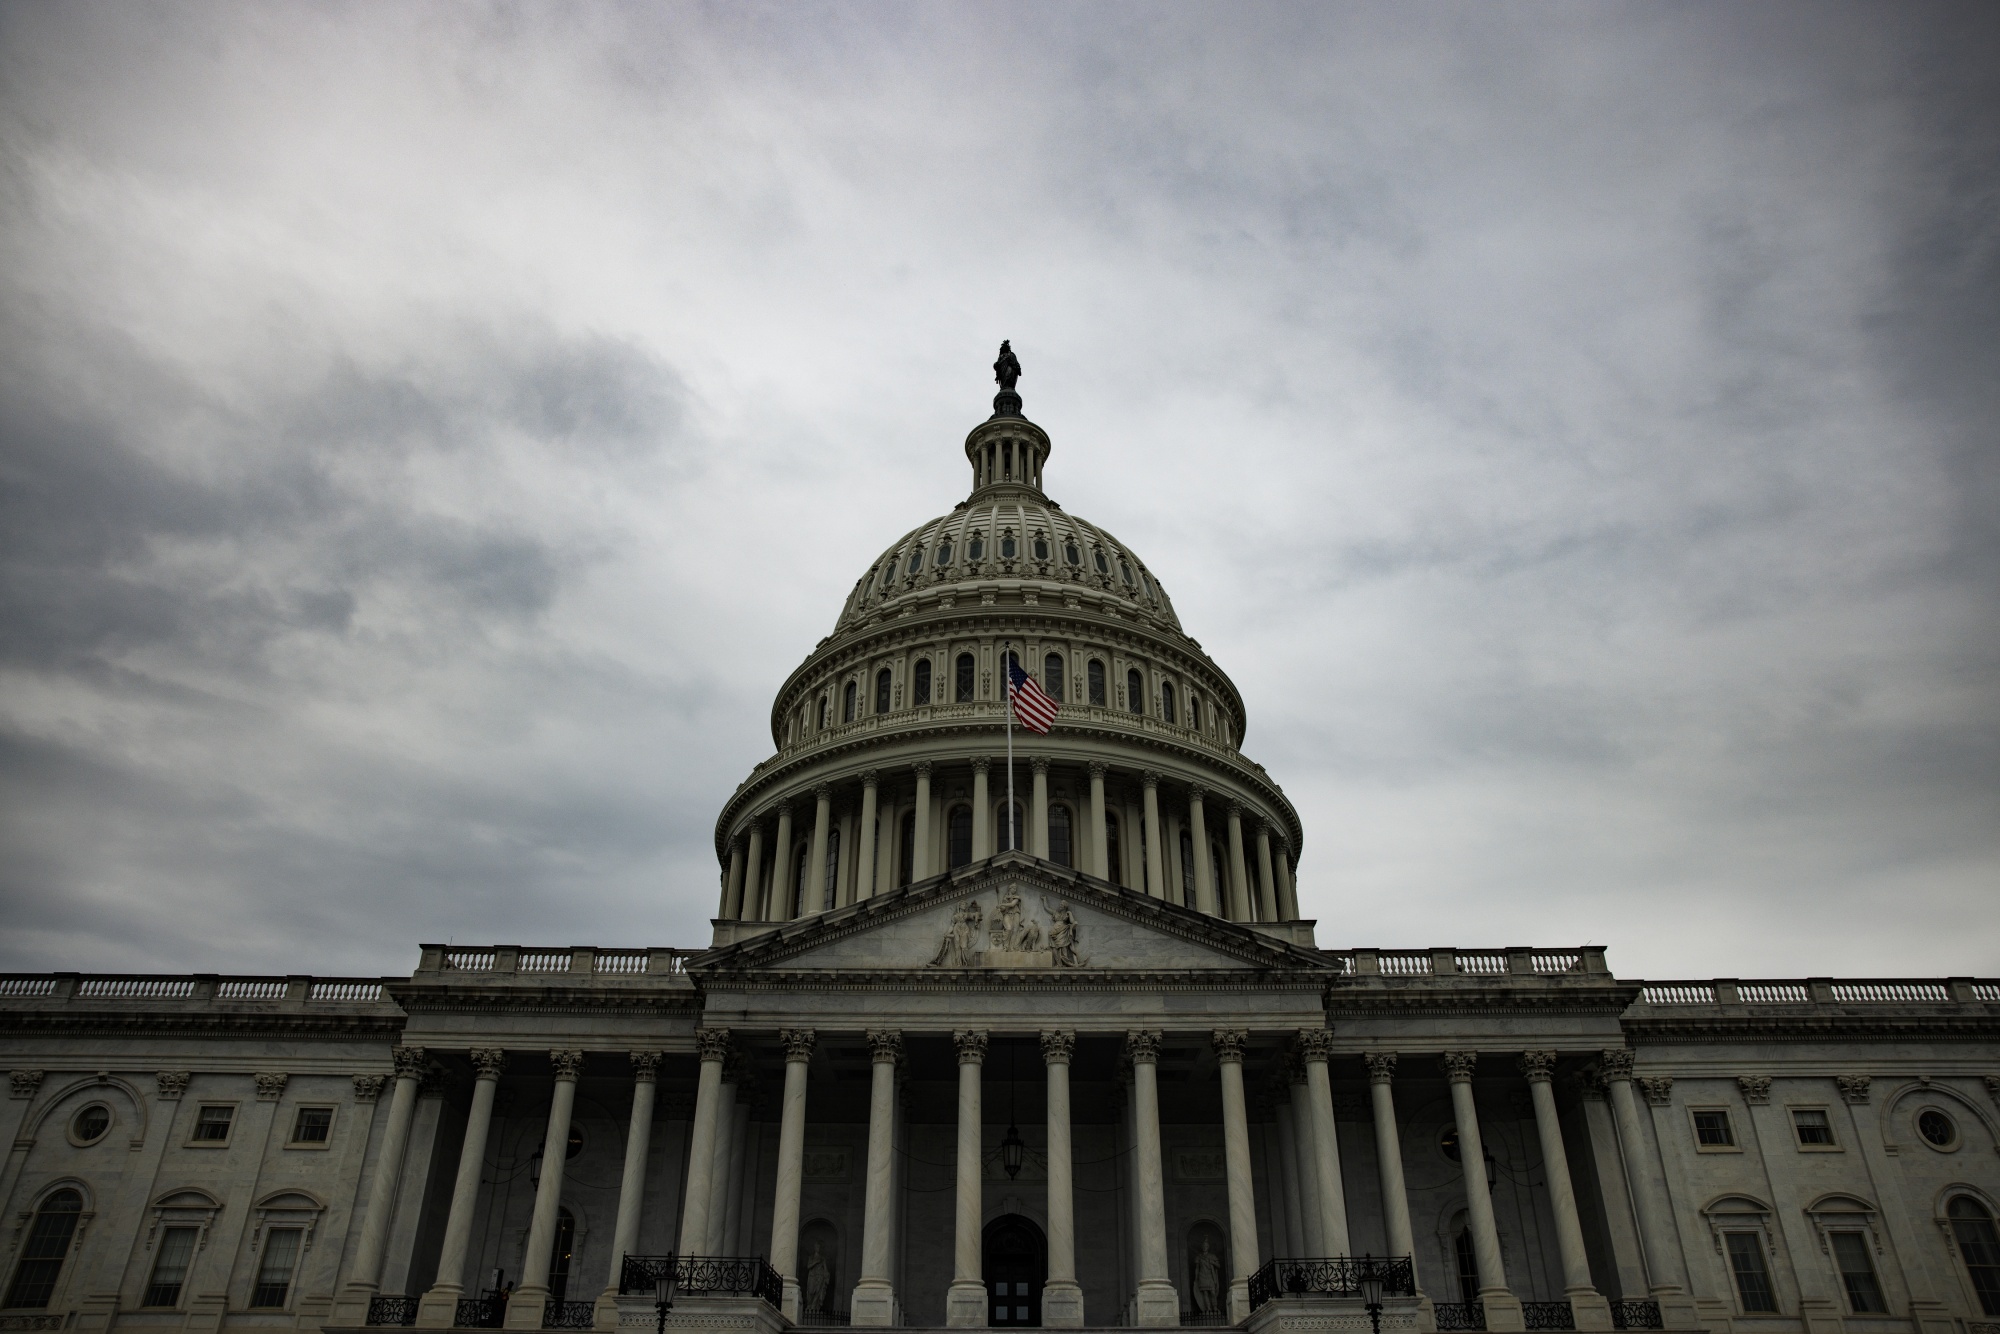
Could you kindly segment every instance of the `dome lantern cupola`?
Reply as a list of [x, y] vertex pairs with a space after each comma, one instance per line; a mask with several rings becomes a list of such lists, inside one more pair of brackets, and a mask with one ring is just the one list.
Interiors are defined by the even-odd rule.
[[1042, 495], [1042, 474], [1051, 446], [1047, 433], [1021, 415], [1022, 401], [1014, 386], [1022, 372], [1007, 339], [1003, 341], [994, 369], [1001, 390], [995, 395], [993, 416], [968, 433], [964, 448], [973, 472], [973, 498], [997, 489]]

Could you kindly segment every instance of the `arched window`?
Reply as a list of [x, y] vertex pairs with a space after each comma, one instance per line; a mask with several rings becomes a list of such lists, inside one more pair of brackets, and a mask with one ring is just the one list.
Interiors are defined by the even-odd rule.
[[1178, 723], [1175, 688], [1170, 682], [1162, 683], [1161, 696], [1161, 715], [1164, 721], [1171, 723]]
[[1129, 586], [1135, 583], [1135, 578], [1132, 568], [1128, 562], [1121, 558], [1120, 563], [1120, 568], [1124, 582]]
[[5, 1303], [6, 1307], [18, 1309], [45, 1309], [52, 1298], [79, 1221], [84, 1200], [75, 1189], [61, 1189], [47, 1196], [36, 1209]]
[[1070, 808], [1065, 804], [1052, 804], [1049, 810], [1049, 860], [1067, 867], [1074, 865], [1073, 852], [1072, 818]]
[[1991, 1214], [1984, 1204], [1972, 1197], [1961, 1195], [1950, 1201], [1947, 1211], [1953, 1233], [1970, 1280], [1986, 1316], [2000, 1316], [2000, 1240]]
[[896, 871], [896, 886], [901, 887], [911, 883], [913, 871], [916, 815], [914, 811], [904, 813], [901, 818], [898, 839], [898, 859]]
[[1072, 567], [1081, 565], [1081, 554], [1074, 540], [1070, 540], [1065, 543], [1064, 554], [1066, 562]]
[[1088, 704], [1104, 708], [1106, 704], [1106, 675], [1104, 663], [1100, 660], [1092, 659], [1087, 663], [1087, 678]]
[[830, 698], [822, 697], [819, 703], [818, 720], [818, 729], [823, 730], [829, 725], [830, 717]]
[[1034, 559], [1038, 561], [1048, 561], [1050, 553], [1050, 549], [1046, 536], [1037, 533], [1033, 540], [1032, 549]]
[[1128, 710], [1134, 714], [1142, 714], [1145, 710], [1144, 688], [1140, 672], [1136, 669], [1128, 669], [1127, 678], [1127, 700]]
[[1011, 531], [1002, 534], [1000, 545], [1000, 555], [1003, 560], [1014, 560], [1018, 551], [1015, 537]]
[[1124, 875], [1120, 819], [1115, 815], [1106, 813], [1106, 857], [1107, 875], [1110, 881], [1117, 884], [1123, 884], [1125, 879]]
[[1472, 1238], [1468, 1228], [1462, 1228], [1457, 1235], [1454, 1246], [1457, 1277], [1461, 1301], [1471, 1303], [1479, 1301], [1479, 1277]]
[[927, 706], [931, 701], [931, 688], [932, 666], [929, 658], [922, 658], [915, 663], [913, 689], [913, 706]]
[[1179, 840], [1183, 904], [1191, 906], [1196, 905], [1194, 848], [1190, 831], [1183, 827]]
[[818, 906], [822, 910], [829, 910], [835, 905], [840, 851], [840, 828], [834, 827], [829, 830], [825, 867], [824, 891], [822, 901]]
[[857, 683], [850, 680], [844, 687], [842, 699], [842, 722], [847, 723], [855, 722], [856, 712]]
[[912, 548], [908, 561], [907, 572], [911, 575], [915, 575], [921, 570], [923, 562], [923, 551], [921, 547]]
[[954, 552], [952, 543], [948, 538], [939, 544], [935, 560], [936, 567], [945, 567], [951, 564]]
[[1188, 725], [1198, 732], [1201, 728], [1201, 710], [1199, 696], [1191, 690], [1188, 700], [1189, 714]]
[[1026, 838], [1025, 812], [1017, 800], [1012, 803], [1002, 803], [997, 814], [996, 841], [1003, 851], [1021, 849]]
[[877, 672], [875, 687], [875, 711], [878, 715], [889, 713], [891, 700], [892, 673], [886, 666]]
[[1061, 655], [1056, 653], [1049, 653], [1045, 656], [1043, 679], [1041, 683], [1043, 690], [1053, 699], [1060, 702], [1065, 698], [1064, 661]]
[[1108, 575], [1109, 567], [1105, 553], [1099, 548], [1094, 550], [1093, 554], [1095, 567], [1099, 574]]
[[957, 656], [955, 671], [955, 697], [957, 703], [973, 702], [975, 696], [976, 674], [976, 666], [974, 656], [967, 653]]
[[973, 813], [969, 806], [960, 805], [952, 808], [948, 818], [948, 867], [954, 869], [969, 864], [972, 859], [972, 843]]
[[564, 1300], [574, 1250], [575, 1224], [574, 1215], [566, 1208], [559, 1208], [557, 1226], [549, 1263], [548, 1286], [551, 1298], [558, 1301]]
[[985, 548], [983, 533], [974, 532], [968, 542], [968, 559], [975, 562], [983, 560]]

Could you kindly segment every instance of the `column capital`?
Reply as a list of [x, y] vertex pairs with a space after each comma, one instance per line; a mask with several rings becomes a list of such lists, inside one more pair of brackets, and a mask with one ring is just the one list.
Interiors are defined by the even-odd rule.
[[1640, 1076], [1634, 1078], [1633, 1082], [1642, 1092], [1649, 1104], [1656, 1106], [1670, 1106], [1673, 1081], [1672, 1076]]
[[866, 1040], [870, 1049], [872, 1064], [895, 1064], [900, 1062], [904, 1054], [903, 1039], [900, 1030], [872, 1029], [866, 1032]]
[[1736, 1082], [1746, 1102], [1751, 1105], [1769, 1105], [1772, 1080], [1770, 1076], [1738, 1076]]
[[1364, 1054], [1364, 1059], [1371, 1082], [1388, 1084], [1393, 1081], [1398, 1061], [1397, 1052], [1372, 1052]]
[[[380, 1074], [355, 1074], [352, 1078], [356, 1101], [360, 1103], [372, 1103], [377, 1101], [387, 1081], [387, 1077]], [[159, 1078], [163, 1081], [160, 1096], [171, 1099], [179, 1098], [186, 1087], [187, 1072], [162, 1072]], [[174, 1074], [178, 1075], [180, 1084], [170, 1092], [164, 1082]]]
[[1244, 1057], [1244, 1051], [1248, 1038], [1248, 1031], [1237, 1029], [1217, 1029], [1212, 1032], [1211, 1040], [1219, 1062], [1241, 1065]]
[[912, 765], [913, 772], [920, 778], [928, 779], [933, 771], [933, 762], [928, 760], [921, 760]]
[[1038, 755], [1030, 757], [1031, 773], [1046, 775], [1050, 766], [1050, 761], [1048, 757]]
[[[45, 1072], [39, 1070], [15, 1070], [10, 1073], [10, 1097], [17, 1099], [32, 1099], [45, 1079]], [[178, 1090], [170, 1095], [166, 1093], [167, 1074], [163, 1071], [158, 1077], [161, 1082], [162, 1097], [179, 1097], [185, 1086], [184, 1081]]]
[[1162, 775], [1157, 771], [1148, 769], [1141, 772], [1141, 780], [1143, 788], [1156, 791], [1161, 781]]
[[879, 785], [879, 770], [872, 768], [862, 770], [860, 777], [864, 788], [873, 788]]
[[722, 1063], [728, 1056], [731, 1049], [731, 1031], [726, 1028], [705, 1028], [696, 1030], [694, 1036], [699, 1057], [702, 1062]]
[[1846, 1102], [1856, 1105], [1863, 1105], [1869, 1102], [1872, 1077], [1867, 1075], [1840, 1075], [1835, 1077], [1837, 1086]]
[[1552, 1051], [1525, 1051], [1518, 1056], [1517, 1065], [1521, 1073], [1529, 1083], [1551, 1083], [1558, 1053]]
[[1331, 1058], [1333, 1045], [1333, 1032], [1327, 1028], [1298, 1030], [1295, 1040], [1295, 1049], [1304, 1062], [1324, 1062]]
[[1160, 1030], [1128, 1030], [1125, 1036], [1125, 1053], [1133, 1065], [1156, 1065], [1162, 1038]]
[[503, 1073], [507, 1055], [504, 1050], [496, 1048], [475, 1048], [468, 1051], [469, 1059], [475, 1070], [476, 1078], [497, 1080]]
[[958, 1055], [959, 1065], [982, 1065], [990, 1036], [986, 1030], [954, 1030], [953, 1039]]
[[553, 1049], [549, 1054], [556, 1080], [573, 1082], [579, 1078], [583, 1062], [583, 1052], [578, 1049]]
[[1478, 1053], [1469, 1051], [1448, 1051], [1440, 1054], [1440, 1063], [1450, 1083], [1470, 1083], [1478, 1058]]
[[1207, 792], [1206, 788], [1198, 783], [1188, 785], [1187, 792], [1188, 798], [1191, 803], [1199, 803], [1203, 802]]
[[276, 1101], [281, 1099], [289, 1079], [289, 1072], [258, 1073], [253, 1076], [256, 1088], [256, 1097], [262, 1101]]
[[1255, 819], [1255, 830], [1258, 835], [1267, 839], [1272, 826], [1270, 820], [1259, 814]]
[[989, 772], [992, 760], [987, 756], [976, 756], [970, 762], [971, 770], [977, 775], [983, 775]]
[[1039, 1034], [1041, 1050], [1046, 1064], [1068, 1064], [1072, 1058], [1076, 1039], [1075, 1030], [1043, 1029]]
[[[183, 1096], [191, 1078], [190, 1071], [161, 1071], [156, 1073], [156, 1085], [161, 1100], [178, 1100]], [[17, 1071], [12, 1074], [11, 1088], [12, 1096], [18, 1098], [32, 1098], [43, 1082], [44, 1074], [40, 1071]], [[381, 1075], [355, 1075], [357, 1100], [370, 1102], [373, 1097], [363, 1097], [361, 1093], [361, 1080], [373, 1080], [377, 1096], [384, 1081]]]
[[426, 1052], [424, 1048], [411, 1046], [394, 1046], [391, 1050], [396, 1078], [420, 1078], [424, 1072], [426, 1061]]
[[1241, 802], [1232, 800], [1227, 803], [1226, 812], [1228, 819], [1239, 822], [1245, 809]]
[[833, 796], [833, 788], [831, 784], [821, 783], [815, 786], [814, 791], [816, 799], [822, 803], [830, 803]]
[[793, 802], [789, 800], [780, 800], [767, 809], [770, 815], [781, 820], [790, 818], [793, 811]]
[[663, 1054], [660, 1050], [639, 1050], [628, 1053], [634, 1072], [634, 1078], [636, 1083], [656, 1083]]
[[816, 1041], [816, 1031], [809, 1028], [781, 1029], [780, 1040], [784, 1048], [787, 1063], [809, 1061]]
[[1101, 780], [1110, 772], [1108, 763], [1101, 761], [1091, 761], [1088, 765], [1088, 773], [1092, 779]]
[[1601, 1053], [1601, 1066], [1606, 1079], [1612, 1081], [1629, 1080], [1632, 1075], [1635, 1058], [1635, 1053], [1629, 1049], [1609, 1049]]

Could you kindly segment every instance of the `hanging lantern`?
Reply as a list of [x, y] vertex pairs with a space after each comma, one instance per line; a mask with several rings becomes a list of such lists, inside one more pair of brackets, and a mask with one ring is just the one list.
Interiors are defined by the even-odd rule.
[[1019, 1134], [1018, 1127], [1010, 1122], [1009, 1126], [1000, 1146], [1002, 1164], [1009, 1178], [1016, 1179], [1023, 1165], [1025, 1153], [1025, 1145]]

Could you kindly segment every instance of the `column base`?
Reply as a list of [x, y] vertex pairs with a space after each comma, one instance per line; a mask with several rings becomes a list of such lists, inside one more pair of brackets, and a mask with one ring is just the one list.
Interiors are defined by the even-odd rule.
[[1524, 1310], [1520, 1300], [1507, 1288], [1481, 1288], [1479, 1298], [1484, 1308], [1486, 1319], [1486, 1328], [1489, 1334], [1515, 1334], [1526, 1329]]
[[1144, 1279], [1139, 1282], [1133, 1303], [1134, 1323], [1142, 1327], [1178, 1327], [1181, 1322], [1179, 1294], [1171, 1282], [1164, 1279]]
[[1659, 1304], [1663, 1327], [1672, 1330], [1684, 1330], [1701, 1328], [1710, 1323], [1702, 1319], [1693, 1298], [1677, 1286], [1663, 1286], [1653, 1286], [1648, 1295]]
[[850, 1325], [858, 1327], [891, 1327], [897, 1324], [896, 1303], [893, 1287], [888, 1281], [863, 1279], [854, 1289], [850, 1303]]
[[946, 1296], [946, 1326], [951, 1327], [984, 1327], [988, 1325], [988, 1293], [982, 1280], [960, 1280], [952, 1281]]
[[1911, 1314], [1921, 1334], [1950, 1334], [1956, 1328], [1948, 1308], [1942, 1303], [1932, 1300], [1912, 1300], [1911, 1305]]
[[782, 1280], [782, 1287], [780, 1312], [786, 1320], [795, 1325], [800, 1323], [802, 1312], [802, 1289], [799, 1280], [793, 1276], [785, 1276]]
[[1084, 1300], [1080, 1285], [1075, 1280], [1053, 1280], [1044, 1284], [1042, 1292], [1042, 1322], [1045, 1327], [1080, 1328], [1084, 1325]]
[[547, 1304], [551, 1294], [545, 1284], [524, 1285], [513, 1292], [507, 1304], [503, 1328], [510, 1330], [538, 1330], [542, 1328]]
[[350, 1282], [341, 1290], [327, 1324], [348, 1327], [365, 1327], [368, 1322], [369, 1306], [377, 1292], [377, 1285], [373, 1283]]
[[606, 1288], [595, 1301], [593, 1313], [593, 1328], [598, 1331], [614, 1331], [618, 1329], [621, 1320], [617, 1287], [613, 1285]]
[[1227, 1310], [1231, 1325], [1239, 1325], [1247, 1319], [1251, 1311], [1247, 1277], [1238, 1277], [1230, 1281], [1227, 1297]]
[[1581, 1334], [1585, 1331], [1608, 1331], [1613, 1328], [1609, 1301], [1594, 1288], [1586, 1286], [1566, 1290], [1565, 1295], [1571, 1305], [1575, 1330]]
[[440, 1282], [421, 1297], [415, 1322], [415, 1328], [448, 1329], [454, 1327], [458, 1301], [462, 1294], [462, 1284]]

